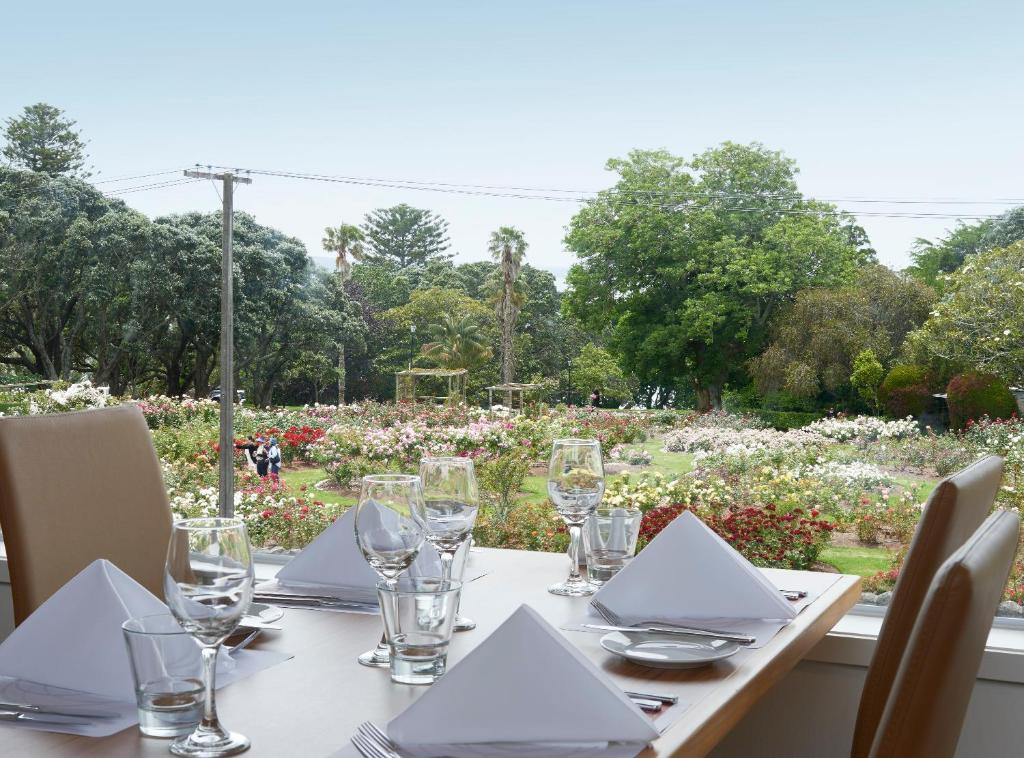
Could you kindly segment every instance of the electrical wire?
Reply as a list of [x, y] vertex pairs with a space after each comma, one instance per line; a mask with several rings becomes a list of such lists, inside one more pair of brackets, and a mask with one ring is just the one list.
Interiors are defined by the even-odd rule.
[[89, 182], [94, 185], [140, 179], [179, 173], [182, 169], [178, 168], [169, 170], [142, 174], [97, 180]]

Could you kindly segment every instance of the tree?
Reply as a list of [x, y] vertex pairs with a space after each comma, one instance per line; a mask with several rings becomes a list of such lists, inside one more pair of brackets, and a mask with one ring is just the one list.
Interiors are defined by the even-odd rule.
[[5, 123], [4, 135], [6, 143], [2, 151], [6, 159], [15, 167], [52, 176], [71, 175], [86, 179], [90, 174], [83, 170], [85, 163], [85, 144], [75, 129], [76, 121], [65, 118], [62, 110], [43, 102], [25, 107], [21, 116], [8, 118]]
[[501, 284], [496, 300], [495, 311], [501, 335], [500, 349], [501, 363], [501, 382], [512, 383], [514, 374], [513, 338], [517, 318], [523, 302], [523, 298], [517, 288], [517, 281], [527, 246], [523, 233], [514, 227], [503, 226], [491, 234], [488, 250], [493, 260], [499, 265]]
[[908, 337], [908, 348], [930, 354], [950, 363], [955, 367], [992, 373], [1010, 385], [1024, 384], [1024, 240], [1003, 248], [998, 248], [971, 256], [960, 269], [950, 275], [945, 295], [935, 307], [926, 323]]
[[572, 379], [574, 387], [581, 397], [586, 398], [596, 389], [600, 391], [603, 400], [617, 405], [629, 399], [630, 393], [627, 380], [621, 368], [612, 356], [605, 350], [591, 343], [586, 343], [573, 363]]
[[568, 274], [567, 311], [596, 332], [608, 329], [608, 349], [634, 370], [643, 386], [664, 388], [650, 393], [665, 396], [685, 382], [693, 383], [699, 410], [721, 407], [721, 389], [732, 373], [763, 348], [770, 320], [801, 289], [847, 282], [856, 268], [870, 258], [870, 252], [851, 241], [861, 237], [851, 232], [849, 220], [825, 204], [804, 199], [797, 190], [795, 165], [787, 158], [756, 143], [748, 146], [726, 143], [687, 162], [664, 151], [633, 151], [627, 159], [611, 159], [606, 167], [619, 175], [615, 186], [598, 194], [572, 219], [565, 243], [580, 259]]
[[897, 274], [879, 263], [861, 268], [849, 286], [807, 289], [797, 293], [792, 303], [786, 305], [772, 322], [769, 343], [765, 351], [750, 361], [750, 370], [760, 392], [764, 395], [782, 391], [799, 398], [816, 398], [822, 391], [841, 397], [848, 394], [855, 358], [867, 349], [884, 366], [891, 363], [907, 334], [925, 322], [934, 299], [934, 292], [926, 285], [906, 275]]
[[472, 369], [491, 357], [492, 351], [479, 321], [469, 314], [444, 313], [439, 323], [433, 324], [429, 327], [431, 341], [423, 346], [422, 351], [424, 355], [437, 361], [442, 368], [455, 369], [461, 368]]
[[877, 412], [879, 406], [878, 389], [885, 375], [885, 370], [872, 349], [868, 348], [860, 352], [854, 360], [852, 373], [850, 377], [850, 383], [864, 402], [868, 404], [871, 409]]
[[366, 216], [362, 228], [369, 250], [368, 260], [376, 263], [387, 262], [393, 263], [402, 269], [411, 266], [425, 266], [429, 261], [446, 257], [444, 254], [451, 244], [447, 235], [448, 222], [438, 215], [428, 210], [414, 208], [406, 204], [401, 204], [388, 208], [375, 210]]
[[[365, 238], [362, 232], [358, 227], [348, 224], [342, 224], [337, 227], [326, 227], [322, 244], [325, 250], [336, 254], [335, 262], [336, 272], [342, 286], [350, 280], [352, 272], [352, 261], [363, 261], [364, 253], [363, 243]], [[346, 382], [344, 341], [340, 340], [338, 344], [337, 381], [338, 393], [338, 405], [345, 404], [345, 386]]]

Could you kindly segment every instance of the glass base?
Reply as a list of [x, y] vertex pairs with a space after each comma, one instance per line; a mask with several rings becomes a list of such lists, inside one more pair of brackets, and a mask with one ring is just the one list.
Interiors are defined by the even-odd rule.
[[598, 587], [586, 581], [567, 581], [552, 585], [548, 588], [548, 592], [555, 595], [573, 597], [587, 597], [593, 595], [598, 589]]
[[358, 662], [362, 665], [370, 667], [382, 667], [386, 668], [390, 666], [390, 653], [386, 647], [377, 647], [358, 656]]
[[453, 630], [456, 632], [470, 631], [476, 628], [476, 622], [469, 618], [460, 616], [457, 616], [454, 623]]
[[239, 754], [249, 749], [250, 745], [249, 739], [238, 733], [223, 731], [218, 732], [210, 731], [203, 732], [201, 728], [191, 734], [172, 742], [169, 748], [171, 753], [178, 756], [184, 756], [192, 758], [219, 758]]

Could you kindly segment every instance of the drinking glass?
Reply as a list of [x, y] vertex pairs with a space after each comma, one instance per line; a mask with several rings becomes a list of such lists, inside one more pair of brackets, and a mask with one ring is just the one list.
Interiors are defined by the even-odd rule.
[[[377, 573], [385, 584], [391, 585], [415, 560], [424, 541], [424, 504], [420, 477], [413, 475], [395, 474], [365, 476], [362, 480], [360, 498], [356, 507], [355, 530], [356, 541], [366, 561]], [[386, 631], [376, 648], [359, 656], [358, 661], [365, 666], [388, 667], [390, 660]]]
[[581, 576], [579, 570], [582, 525], [598, 505], [603, 495], [605, 487], [600, 441], [595, 440], [563, 439], [554, 441], [550, 460], [547, 487], [549, 496], [559, 514], [567, 524], [570, 534], [569, 558], [570, 562], [570, 572], [566, 581], [551, 586], [548, 590], [552, 594], [575, 597], [592, 595], [597, 588]]
[[202, 657], [193, 639], [170, 613], [162, 613], [127, 620], [122, 625], [135, 685], [140, 731], [147, 736], [168, 738], [191, 733], [202, 718], [204, 689], [202, 677]]
[[237, 754], [249, 748], [251, 742], [243, 735], [225, 730], [218, 721], [214, 696], [216, 660], [220, 645], [237, 627], [251, 601], [254, 575], [249, 539], [245, 525], [241, 520], [232, 518], [201, 518], [183, 520], [173, 524], [167, 556], [164, 581], [166, 599], [171, 612], [185, 630], [193, 636], [200, 646], [203, 660], [204, 710], [200, 723], [192, 733], [173, 742], [169, 748], [174, 755], [212, 758]]
[[448, 648], [451, 640], [461, 589], [461, 583], [433, 578], [415, 578], [407, 577], [392, 583], [383, 582], [378, 583], [378, 591], [390, 652], [390, 672], [392, 681], [404, 684], [431, 684], [445, 674]]
[[583, 531], [588, 580], [593, 584], [600, 585], [608, 581], [631, 561], [635, 554], [642, 518], [641, 511], [633, 508], [611, 507], [602, 506], [596, 509], [586, 521]]
[[[431, 542], [439, 554], [441, 562], [441, 577], [443, 581], [450, 582], [453, 574], [452, 569], [456, 554], [463, 543], [471, 536], [479, 506], [479, 497], [473, 461], [466, 457], [425, 457], [421, 461], [419, 470], [425, 503], [425, 516], [424, 527], [426, 539]], [[472, 620], [458, 615], [455, 620], [454, 631], [466, 631], [474, 629], [476, 625]]]

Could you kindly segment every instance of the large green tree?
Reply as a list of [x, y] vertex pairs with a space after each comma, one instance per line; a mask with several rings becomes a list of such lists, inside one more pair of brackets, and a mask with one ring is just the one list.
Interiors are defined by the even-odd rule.
[[908, 347], [911, 353], [930, 355], [950, 363], [956, 368], [993, 373], [1011, 385], [1024, 384], [1024, 240], [1003, 248], [998, 248], [971, 256], [951, 277], [943, 297], [935, 307], [926, 323], [908, 337]]
[[781, 391], [800, 398], [812, 398], [825, 391], [833, 396], [852, 398], [850, 379], [856, 357], [867, 350], [885, 366], [891, 365], [907, 334], [925, 322], [935, 298], [934, 290], [909, 276], [898, 274], [877, 263], [860, 269], [850, 285], [833, 288], [818, 287], [801, 291], [779, 313], [772, 323], [770, 341], [765, 351], [750, 362], [751, 372], [761, 392], [766, 394]]
[[403, 203], [392, 207], [375, 210], [367, 215], [362, 226], [368, 248], [368, 260], [378, 263], [392, 263], [401, 268], [426, 265], [429, 261], [443, 258], [451, 243], [447, 235], [448, 222], [434, 212], [416, 208]]
[[[365, 253], [364, 245], [365, 237], [357, 226], [349, 224], [342, 224], [336, 227], [326, 227], [322, 241], [324, 250], [335, 253], [335, 267], [340, 286], [351, 280], [353, 261], [362, 261]], [[344, 339], [338, 341], [337, 377], [338, 405], [345, 404], [345, 389], [346, 381]], [[307, 365], [315, 365], [311, 362], [307, 361]]]
[[794, 161], [760, 145], [724, 144], [686, 161], [665, 151], [634, 151], [625, 159], [612, 159], [606, 166], [619, 176], [615, 186], [598, 194], [572, 219], [565, 243], [580, 259], [568, 274], [567, 311], [595, 331], [610, 328], [609, 347], [622, 363], [634, 369], [641, 383], [669, 389], [692, 382], [699, 410], [721, 407], [721, 391], [730, 374], [763, 348], [771, 317], [802, 288], [841, 284], [872, 254], [858, 243], [865, 235], [853, 233], [851, 222], [826, 205], [803, 198], [797, 189]]
[[65, 117], [62, 110], [43, 102], [25, 107], [20, 116], [8, 118], [5, 122], [3, 155], [13, 167], [45, 174], [49, 176], [70, 175], [86, 178], [90, 175], [85, 169], [85, 144], [76, 128], [76, 122]]

